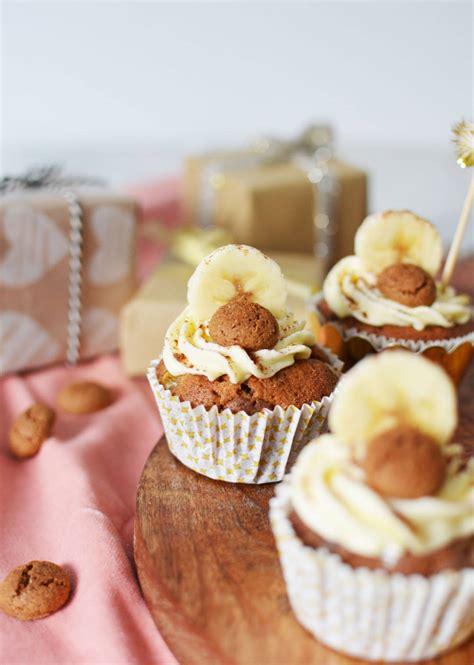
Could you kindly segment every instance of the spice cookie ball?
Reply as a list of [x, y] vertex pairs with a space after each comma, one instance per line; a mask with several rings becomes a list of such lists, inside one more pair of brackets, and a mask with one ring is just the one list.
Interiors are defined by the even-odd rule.
[[279, 329], [277, 320], [271, 312], [257, 303], [241, 298], [220, 307], [210, 319], [209, 328], [211, 339], [219, 345], [226, 346], [239, 345], [249, 351], [254, 351], [273, 348], [279, 339]]
[[382, 495], [399, 498], [414, 498], [435, 493], [440, 487], [444, 481], [446, 468], [446, 458], [437, 444], [431, 437], [417, 429], [408, 425], [398, 425], [393, 428], [381, 433], [370, 441], [363, 466], [367, 476], [367, 482]]
[[27, 410], [19, 415], [11, 426], [9, 434], [9, 443], [10, 451], [17, 457], [21, 458], [34, 456], [37, 453], [45, 440], [50, 436], [55, 418], [55, 413], [45, 405], [37, 403], [28, 408]]
[[428, 307], [432, 305], [436, 298], [436, 286], [432, 277], [424, 270], [420, 267], [412, 264], [404, 264], [398, 263], [387, 267], [379, 274], [377, 284], [380, 291], [386, 297], [409, 307], [427, 306]]
[[43, 618], [55, 612], [63, 606], [69, 598], [71, 590], [70, 578], [63, 568], [53, 563], [46, 561], [32, 561], [27, 564], [17, 567], [10, 572], [0, 585], [0, 609], [13, 618], [24, 620], [33, 620]]
[[59, 393], [57, 398], [59, 406], [68, 413], [79, 415], [89, 414], [107, 407], [113, 402], [113, 394], [111, 390], [103, 385], [92, 381], [81, 381], [66, 385]]

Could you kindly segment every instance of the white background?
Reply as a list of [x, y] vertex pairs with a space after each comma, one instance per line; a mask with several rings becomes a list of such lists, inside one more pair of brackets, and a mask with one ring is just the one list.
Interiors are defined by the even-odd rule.
[[329, 120], [335, 126], [339, 153], [372, 172], [371, 208], [411, 207], [439, 224], [447, 240], [459, 213], [469, 174], [456, 167], [450, 144], [450, 126], [461, 117], [472, 115], [472, 5], [468, 2], [185, 3], [119, 2], [2, 2], [2, 171], [18, 170], [33, 162], [55, 159], [121, 183], [153, 177], [179, 169], [182, 156], [190, 150], [210, 145], [245, 141], [262, 133], [291, 135], [311, 119]]

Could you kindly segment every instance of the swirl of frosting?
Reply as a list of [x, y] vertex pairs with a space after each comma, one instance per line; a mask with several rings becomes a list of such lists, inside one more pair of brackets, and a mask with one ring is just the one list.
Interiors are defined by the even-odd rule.
[[187, 374], [203, 375], [212, 381], [225, 374], [233, 384], [240, 383], [252, 376], [263, 379], [270, 377], [299, 359], [308, 359], [311, 354], [311, 348], [316, 342], [312, 332], [304, 328], [304, 323], [295, 321], [289, 313], [278, 319], [280, 338], [273, 349], [262, 349], [251, 353], [237, 345], [226, 347], [212, 342], [209, 334], [208, 321], [200, 324], [195, 323], [188, 307], [171, 325], [166, 334], [163, 355], [163, 361], [168, 371], [175, 376]]
[[408, 307], [383, 296], [376, 285], [377, 279], [375, 275], [365, 270], [361, 261], [354, 256], [344, 258], [331, 270], [325, 281], [323, 289], [324, 297], [329, 307], [341, 318], [351, 316], [364, 323], [376, 326], [391, 325], [412, 327], [419, 331], [428, 326], [452, 327], [453, 325], [466, 323], [472, 317], [468, 296], [458, 295], [452, 287], [443, 287], [438, 282], [436, 299], [431, 306]]
[[[342, 444], [332, 433], [320, 437], [317, 443], [309, 444], [301, 453], [290, 476], [292, 505], [298, 515], [308, 527], [328, 541], [339, 545], [352, 552], [365, 556], [380, 558], [388, 563], [393, 563], [405, 552], [421, 555], [434, 551], [455, 539], [464, 537], [474, 533], [474, 464], [463, 470], [459, 469], [459, 457], [453, 456], [449, 463], [445, 482], [436, 495], [410, 499], [394, 499], [381, 496], [366, 483], [364, 471], [352, 461], [349, 447]], [[451, 446], [451, 452], [457, 452], [460, 446]]]

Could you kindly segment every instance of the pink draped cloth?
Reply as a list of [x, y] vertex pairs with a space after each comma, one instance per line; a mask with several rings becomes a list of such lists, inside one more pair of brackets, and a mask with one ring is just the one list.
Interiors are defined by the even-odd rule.
[[[0, 612], [0, 665], [62, 664], [176, 665], [176, 661], [155, 627], [141, 594], [133, 561], [133, 526], [137, 485], [147, 457], [162, 434], [162, 427], [153, 398], [145, 379], [130, 380], [125, 377], [117, 355], [108, 355], [72, 368], [57, 366], [21, 375], [0, 378], [0, 580], [13, 568], [34, 559], [49, 560], [66, 567], [73, 579], [73, 596], [64, 608], [47, 618], [31, 622], [20, 622]], [[55, 408], [57, 415], [52, 437], [45, 442], [38, 455], [28, 460], [17, 460], [8, 453], [8, 430], [15, 417], [36, 400]], [[112, 387], [117, 397], [109, 408], [91, 415], [75, 416], [62, 413], [55, 407], [57, 391], [65, 384], [85, 377]], [[152, 184], [136, 189], [147, 218], [163, 212], [164, 223], [171, 223], [178, 210], [179, 181]], [[162, 253], [159, 248], [140, 241], [140, 276], [147, 274]]]
[[[171, 664], [177, 663], [154, 625], [140, 592], [133, 561], [133, 525], [137, 484], [148, 455], [161, 434], [162, 427], [145, 380], [126, 380], [116, 356], [105, 356], [74, 368], [56, 367], [34, 372], [21, 377], [12, 376], [0, 379], [0, 579], [13, 568], [34, 559], [50, 560], [66, 567], [71, 573], [74, 583], [73, 595], [67, 606], [48, 618], [32, 622], [20, 622], [0, 612], [0, 664], [68, 663]], [[41, 401], [55, 408], [55, 397], [61, 385], [83, 378], [97, 380], [116, 390], [116, 400], [109, 408], [91, 415], [75, 416], [58, 411], [53, 435], [43, 446], [39, 454], [28, 460], [15, 460], [7, 451], [8, 427], [15, 416], [35, 401]]]

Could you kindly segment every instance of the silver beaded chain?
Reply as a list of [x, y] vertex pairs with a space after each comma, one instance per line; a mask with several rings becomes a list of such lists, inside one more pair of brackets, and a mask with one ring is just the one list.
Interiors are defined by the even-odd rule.
[[69, 364], [76, 364], [78, 360], [80, 351], [82, 308], [81, 294], [82, 290], [82, 261], [83, 239], [83, 211], [75, 191], [68, 188], [58, 188], [58, 192], [67, 203], [68, 207], [70, 224], [69, 243], [69, 263], [68, 306], [67, 348], [66, 359]]

